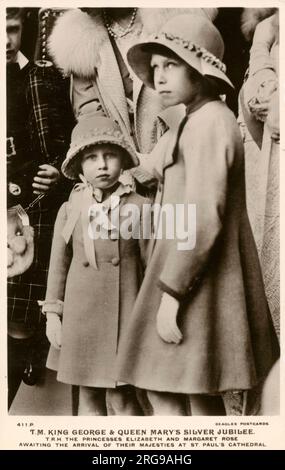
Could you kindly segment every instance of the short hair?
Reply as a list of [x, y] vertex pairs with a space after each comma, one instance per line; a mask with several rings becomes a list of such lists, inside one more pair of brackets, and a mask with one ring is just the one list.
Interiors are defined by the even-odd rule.
[[6, 20], [13, 19], [20, 19], [23, 23], [24, 21], [27, 13], [26, 8], [6, 8]]

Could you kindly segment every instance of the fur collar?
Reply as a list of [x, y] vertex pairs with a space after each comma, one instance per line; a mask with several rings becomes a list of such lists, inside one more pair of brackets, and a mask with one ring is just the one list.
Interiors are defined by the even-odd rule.
[[[100, 14], [92, 16], [78, 9], [74, 9], [68, 11], [58, 18], [48, 42], [49, 53], [53, 59], [56, 66], [63, 70], [64, 74], [69, 75], [73, 73], [79, 76], [90, 77], [94, 76], [94, 69], [98, 67], [100, 63], [100, 51], [104, 42], [110, 40]], [[154, 9], [144, 8], [139, 11], [143, 24], [143, 35], [145, 36], [153, 33], [159, 29], [167, 20], [176, 15], [185, 13], [206, 14], [212, 22], [217, 15], [218, 9], [214, 8], [197, 9], [181, 8], [167, 8], [155, 9], [154, 15]]]
[[275, 8], [244, 8], [242, 13], [241, 20], [241, 29], [244, 36], [247, 41], [251, 41], [253, 37], [256, 27], [258, 23], [274, 14], [278, 10]]

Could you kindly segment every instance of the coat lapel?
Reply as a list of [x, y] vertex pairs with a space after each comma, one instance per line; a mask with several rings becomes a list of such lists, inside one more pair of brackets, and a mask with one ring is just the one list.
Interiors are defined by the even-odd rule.
[[175, 156], [176, 148], [178, 141], [180, 137], [180, 132], [181, 126], [184, 127], [185, 109], [185, 105], [178, 105], [166, 109], [159, 114], [159, 116], [169, 128], [169, 136], [168, 145], [166, 146], [165, 157], [163, 161], [162, 168], [162, 174], [165, 169], [170, 166], [174, 164], [175, 160]]

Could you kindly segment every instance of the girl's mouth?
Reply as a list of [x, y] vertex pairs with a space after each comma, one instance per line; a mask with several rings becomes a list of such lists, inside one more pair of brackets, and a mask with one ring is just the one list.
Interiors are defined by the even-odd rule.
[[94, 179], [99, 180], [97, 179], [101, 180], [105, 180], [109, 178], [109, 175], [107, 174], [102, 174], [100, 175], [99, 175]]

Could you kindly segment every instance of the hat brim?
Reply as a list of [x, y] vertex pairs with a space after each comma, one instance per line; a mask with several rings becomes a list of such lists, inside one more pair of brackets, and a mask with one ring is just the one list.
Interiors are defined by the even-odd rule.
[[124, 169], [128, 169], [139, 165], [139, 161], [136, 153], [132, 146], [122, 137], [117, 138], [114, 136], [106, 138], [92, 136], [90, 139], [85, 141], [83, 146], [82, 144], [76, 148], [70, 148], [64, 161], [62, 165], [61, 170], [65, 177], [69, 179], [74, 180], [78, 179], [79, 174], [78, 170], [78, 161], [79, 153], [83, 150], [91, 146], [98, 144], [108, 144], [115, 145], [125, 151]]
[[172, 41], [165, 38], [166, 39], [153, 39], [152, 41], [139, 43], [133, 46], [128, 50], [127, 57], [129, 64], [135, 73], [146, 86], [154, 88], [153, 77], [152, 71], [150, 66], [151, 58], [155, 46], [162, 46], [174, 53], [189, 65], [199, 72], [201, 75], [206, 76], [214, 77], [218, 78], [221, 83], [222, 89], [224, 84], [225, 90], [229, 87], [234, 88], [234, 86], [230, 80], [224, 72], [197, 55], [195, 51], [191, 51]]

